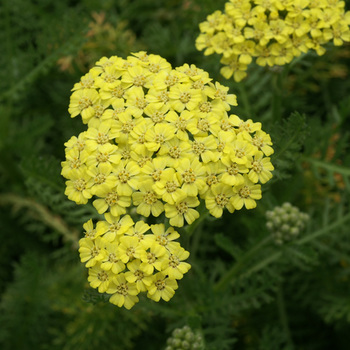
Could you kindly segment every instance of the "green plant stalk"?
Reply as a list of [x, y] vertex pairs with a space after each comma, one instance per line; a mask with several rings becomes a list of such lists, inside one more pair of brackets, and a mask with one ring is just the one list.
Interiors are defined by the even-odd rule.
[[287, 339], [287, 341], [290, 347], [290, 349], [294, 349], [294, 345], [292, 339], [289, 325], [288, 318], [285, 305], [283, 291], [281, 283], [279, 287], [277, 290], [277, 303], [280, 320]]
[[[216, 284], [213, 289], [217, 291], [224, 289], [230, 282], [232, 282], [239, 272], [242, 266], [253, 256], [258, 252], [264, 248], [267, 243], [272, 239], [272, 235], [267, 237], [259, 242], [243, 255], [241, 259], [236, 262], [231, 268]], [[350, 221], [350, 213], [349, 213], [335, 222], [307, 236], [296, 241], [295, 240], [295, 244], [301, 245], [309, 242], [331, 231], [344, 224], [348, 221]], [[249, 268], [249, 273], [256, 272], [264, 268], [270, 264], [278, 260], [282, 255], [282, 251], [278, 251], [271, 255], [270, 255], [250, 269]]]
[[230, 282], [231, 282], [240, 270], [242, 266], [244, 266], [246, 262], [250, 260], [253, 256], [268, 244], [272, 239], [272, 235], [271, 235], [267, 237], [266, 237], [260, 241], [242, 256], [242, 258], [237, 261], [232, 267], [221, 279], [214, 287], [214, 290], [217, 291], [221, 290]]
[[329, 171], [336, 173], [338, 173], [345, 176], [350, 176], [350, 168], [330, 163], [320, 160], [311, 158], [311, 157], [302, 156], [302, 158], [301, 159], [306, 162], [311, 163], [316, 166], [319, 167], [323, 168]]
[[50, 212], [46, 207], [35, 201], [31, 199], [26, 198], [13, 194], [9, 193], [7, 194], [2, 194], [0, 197], [0, 205], [11, 205], [16, 208], [26, 208], [32, 214], [34, 218], [41, 221], [50, 227], [58, 232], [62, 235], [64, 240], [72, 243], [73, 249], [78, 249], [79, 234], [78, 230], [70, 229], [64, 221], [58, 216]]

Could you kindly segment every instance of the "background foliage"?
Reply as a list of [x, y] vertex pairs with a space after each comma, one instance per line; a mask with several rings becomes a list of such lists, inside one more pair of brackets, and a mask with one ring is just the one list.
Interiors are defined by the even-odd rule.
[[[207, 349], [219, 350], [232, 349], [296, 349], [307, 350], [348, 349], [350, 313], [350, 217], [349, 204], [350, 182], [350, 46], [328, 47], [323, 57], [307, 54], [281, 70], [270, 70], [252, 65], [245, 81], [238, 84], [220, 77], [218, 56], [205, 57], [195, 50], [194, 43], [199, 32], [198, 24], [216, 9], [223, 9], [224, 0], [117, 0], [49, 1], [5, 0], [0, 3], [0, 187], [0, 214], [2, 243], [0, 247], [0, 349], [93, 349], [104, 346], [115, 349], [163, 349], [173, 329], [187, 325], [202, 332]], [[97, 215], [91, 206], [77, 206], [64, 196], [64, 181], [60, 174], [60, 163], [64, 158], [64, 142], [83, 129], [80, 119], [69, 119], [67, 110], [72, 86], [101, 56], [119, 55], [123, 57], [140, 50], [161, 55], [175, 67], [185, 63], [194, 64], [208, 71], [213, 79], [227, 85], [237, 96], [239, 105], [233, 111], [241, 117], [263, 122], [263, 130], [271, 133], [275, 151], [272, 161], [276, 168], [273, 180], [263, 187], [265, 194], [255, 210], [226, 213], [221, 220], [207, 219], [198, 225], [191, 236], [183, 236], [183, 244], [190, 253], [191, 270], [184, 278], [170, 303], [143, 300], [130, 311], [112, 306], [87, 285], [85, 268], [79, 261], [77, 243], [82, 231], [82, 224]], [[265, 212], [288, 201], [310, 215], [308, 229], [295, 241], [279, 247], [272, 242], [266, 227]]]

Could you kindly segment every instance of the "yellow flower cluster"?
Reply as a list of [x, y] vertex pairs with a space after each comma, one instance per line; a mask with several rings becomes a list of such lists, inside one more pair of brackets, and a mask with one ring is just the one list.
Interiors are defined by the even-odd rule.
[[[177, 287], [177, 282], [191, 266], [183, 261], [190, 255], [176, 242], [172, 242], [180, 235], [171, 227], [166, 232], [163, 224], [150, 226], [142, 221], [134, 222], [128, 214], [133, 206], [142, 217], [157, 217], [164, 213], [171, 226], [182, 227], [185, 223], [192, 224], [200, 215], [196, 209], [202, 201], [213, 216], [221, 217], [225, 208], [231, 212], [244, 206], [248, 209], [254, 208], [257, 200], [261, 198], [261, 183], [266, 183], [272, 176], [273, 167], [268, 156], [273, 153], [270, 136], [261, 130], [261, 123], [255, 123], [251, 120], [244, 121], [234, 114], [229, 115], [230, 105], [237, 105], [235, 95], [228, 93], [228, 88], [212, 82], [207, 72], [188, 64], [175, 69], [160, 56], [139, 52], [125, 59], [119, 57], [103, 58], [74, 86], [70, 101], [69, 112], [72, 117], [81, 116], [88, 129], [65, 143], [66, 160], [62, 164], [62, 175], [67, 179], [65, 195], [78, 204], [85, 204], [93, 197], [93, 205], [99, 214], [104, 214], [106, 221], [99, 221], [95, 229], [91, 221], [85, 224], [86, 236], [80, 242], [80, 257], [89, 269], [89, 281], [92, 287], [103, 293], [113, 294], [109, 300], [113, 303], [130, 309], [138, 300], [137, 293], [147, 292], [147, 296], [154, 300], [169, 300]], [[144, 234], [150, 229], [152, 233]]]
[[257, 199], [261, 198], [261, 187], [258, 182], [264, 183], [271, 179], [273, 167], [268, 156], [273, 153], [270, 136], [261, 130], [261, 123], [255, 123], [251, 120], [243, 121], [236, 115], [227, 115], [231, 105], [236, 105], [236, 96], [228, 93], [228, 89], [218, 83], [212, 83], [208, 73], [194, 66], [185, 65], [173, 70], [168, 62], [159, 56], [141, 52], [129, 57], [125, 60], [119, 57], [103, 58], [74, 86], [69, 107], [71, 117], [81, 114], [83, 122], [88, 124], [88, 130], [83, 132], [77, 137], [72, 137], [66, 144], [66, 161], [62, 162], [62, 175], [67, 178], [66, 196], [79, 204], [84, 204], [94, 195], [93, 205], [100, 215], [108, 211], [116, 217], [126, 213], [128, 207], [134, 206], [139, 215], [157, 217], [164, 211], [172, 226], [182, 227], [186, 222], [190, 224], [199, 217], [197, 207], [202, 199], [210, 213], [216, 217], [221, 217], [225, 207], [231, 212], [244, 206], [248, 209], [255, 208]]
[[228, 79], [233, 75], [234, 80], [238, 82], [246, 77], [247, 66], [256, 58], [256, 63], [261, 66], [283, 65], [291, 62], [293, 58], [305, 53], [309, 50], [314, 50], [319, 56], [325, 52], [324, 44], [333, 40], [334, 45], [339, 46], [345, 41], [350, 41], [350, 12], [345, 12], [345, 2], [336, 0], [231, 0], [225, 4], [225, 12], [217, 11], [207, 17], [207, 21], [200, 23], [200, 29], [201, 33], [196, 41], [196, 46], [199, 51], [205, 49], [204, 54], [209, 55], [215, 53], [222, 55], [221, 63], [225, 65], [221, 70], [221, 74]]
[[183, 275], [189, 270], [191, 265], [183, 261], [189, 257], [189, 252], [182, 248], [179, 243], [174, 241], [180, 235], [171, 227], [166, 230], [163, 224], [149, 225], [142, 221], [134, 222], [130, 216], [115, 217], [109, 213], [105, 213], [105, 221], [98, 221], [95, 228], [91, 220], [84, 224], [85, 236], [79, 242], [79, 251], [81, 260], [89, 270], [88, 280], [92, 288], [97, 288], [100, 293], [112, 294], [109, 301], [117, 306], [129, 309], [139, 301], [138, 294], [145, 291], [148, 298], [158, 301], [162, 299], [169, 302], [178, 286], [176, 280], [182, 279]]

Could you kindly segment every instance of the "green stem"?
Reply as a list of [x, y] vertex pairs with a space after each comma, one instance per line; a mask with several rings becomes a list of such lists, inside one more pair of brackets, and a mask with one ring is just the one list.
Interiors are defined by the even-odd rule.
[[[261, 241], [256, 245], [251, 248], [236, 264], [232, 266], [230, 270], [220, 279], [214, 287], [214, 290], [217, 291], [222, 290], [227, 284], [231, 282], [240, 270], [242, 266], [267, 244], [272, 238], [272, 236], [269, 236]], [[350, 221], [350, 213], [335, 222], [307, 236], [296, 241], [295, 244], [301, 245], [309, 242], [335, 229], [344, 224], [348, 221]], [[264, 268], [273, 262], [277, 261], [282, 255], [282, 251], [277, 251], [264, 259], [250, 269], [247, 273], [256, 272]]]
[[340, 226], [344, 224], [348, 221], [350, 220], [350, 213], [347, 214], [335, 222], [323, 228], [296, 241], [295, 244], [301, 245], [309, 242], [330, 231], [335, 229]]
[[245, 264], [248, 261], [259, 251], [264, 247], [272, 240], [272, 236], [267, 236], [269, 237], [266, 237], [260, 241], [242, 256], [232, 267], [217, 283], [214, 287], [214, 290], [218, 291], [223, 289], [229, 282], [231, 282], [240, 270]]
[[2, 194], [0, 197], [0, 205], [12, 205], [18, 208], [26, 208], [30, 212], [34, 218], [41, 221], [53, 229], [60, 233], [65, 241], [71, 242], [74, 249], [77, 249], [78, 245], [79, 237], [79, 233], [77, 230], [69, 228], [65, 222], [58, 216], [50, 212], [49, 209], [37, 202], [31, 199], [26, 198], [13, 194], [9, 193], [7, 194]]
[[245, 111], [247, 115], [244, 117], [254, 117], [253, 114], [246, 89], [243, 83], [239, 83], [238, 85], [237, 83], [237, 88], [239, 91], [239, 98], [241, 99], [244, 110]]
[[290, 345], [290, 349], [294, 349], [294, 345], [292, 340], [288, 319], [285, 305], [283, 292], [282, 287], [282, 285], [280, 285], [277, 291], [277, 304], [280, 318], [282, 326], [286, 336], [288, 344]]

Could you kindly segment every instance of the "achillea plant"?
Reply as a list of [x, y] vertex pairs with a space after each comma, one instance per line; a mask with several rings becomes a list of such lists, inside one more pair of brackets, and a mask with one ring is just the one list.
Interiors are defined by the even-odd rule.
[[69, 108], [72, 117], [81, 116], [88, 129], [66, 143], [66, 161], [62, 162], [62, 175], [67, 179], [65, 195], [78, 204], [85, 204], [93, 196], [93, 205], [99, 214], [104, 214], [106, 221], [100, 221], [94, 230], [91, 222], [87, 223], [89, 234], [79, 242], [81, 258], [89, 269], [89, 280], [92, 287], [113, 295], [109, 301], [119, 306], [132, 307], [137, 300], [137, 293], [145, 291], [152, 300], [169, 300], [177, 287], [176, 279], [181, 279], [191, 266], [184, 262], [189, 255], [179, 244], [171, 241], [179, 237], [172, 227], [165, 231], [162, 225], [149, 225], [142, 221], [133, 222], [128, 213], [133, 206], [142, 217], [159, 217], [163, 212], [171, 226], [181, 227], [186, 224], [191, 225], [200, 215], [196, 209], [202, 200], [211, 215], [220, 218], [226, 208], [231, 213], [242, 208], [253, 209], [261, 196], [261, 185], [271, 180], [273, 167], [269, 157], [273, 152], [270, 136], [261, 130], [261, 123], [255, 123], [251, 120], [243, 121], [237, 115], [229, 114], [230, 106], [237, 105], [236, 96], [228, 93], [228, 88], [218, 83], [213, 83], [206, 72], [192, 65], [185, 65], [175, 69], [164, 59], [159, 56], [139, 52], [125, 59], [119, 57], [103, 58], [74, 86]]
[[201, 33], [196, 40], [196, 46], [198, 50], [204, 50], [205, 55], [216, 53], [222, 56], [221, 63], [225, 65], [221, 70], [221, 74], [228, 79], [232, 76], [238, 82], [245, 78], [248, 65], [255, 59], [256, 63], [261, 66], [284, 65], [291, 62], [294, 58], [313, 49], [319, 56], [325, 53], [324, 44], [331, 41], [337, 46], [342, 45], [344, 41], [350, 41], [350, 12], [344, 12], [345, 2], [336, 0], [306, 0], [290, 1], [268, 0], [231, 0], [225, 4], [225, 12], [217, 11], [207, 17], [207, 21], [200, 23], [200, 29]]

